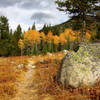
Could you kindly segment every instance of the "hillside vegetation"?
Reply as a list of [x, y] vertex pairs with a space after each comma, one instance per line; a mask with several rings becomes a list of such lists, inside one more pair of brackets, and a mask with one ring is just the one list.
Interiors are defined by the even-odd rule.
[[[71, 46], [71, 44], [75, 41], [80, 41], [81, 39], [81, 35], [83, 34], [80, 34], [82, 30], [80, 29], [82, 29], [81, 25], [77, 22], [76, 23], [75, 18], [73, 18], [59, 25], [51, 26], [44, 25], [43, 29], [39, 31], [38, 32], [35, 28], [35, 24], [31, 27], [33, 28], [29, 28], [29, 30], [23, 33], [20, 25], [18, 25], [16, 30], [13, 32], [9, 27], [8, 19], [6, 17], [2, 16], [0, 18], [1, 23], [0, 26], [0, 56], [18, 56], [24, 54], [22, 55], [38, 54], [50, 52], [55, 52], [60, 51], [65, 49], [69, 50]], [[99, 17], [92, 17], [88, 16], [87, 19], [86, 35], [88, 39], [92, 41], [95, 40], [100, 39], [100, 28]], [[34, 36], [34, 40], [33, 38]], [[31, 44], [30, 42], [31, 40]], [[25, 43], [22, 43], [23, 42]], [[20, 43], [22, 44], [19, 44]]]
[[[55, 35], [60, 35], [60, 33], [64, 32], [65, 29], [70, 28], [74, 30], [75, 30], [79, 31], [82, 27], [81, 23], [77, 21], [76, 22], [76, 17], [73, 17], [71, 18], [67, 21], [57, 25], [52, 26], [50, 25], [44, 25], [44, 26], [40, 31], [40, 32], [44, 32], [46, 34], [51, 30], [54, 34]], [[95, 26], [94, 27], [94, 29], [98, 29], [100, 26], [100, 22], [99, 24], [100, 20], [100, 15], [96, 15], [98, 16], [87, 16], [87, 30], [91, 30], [92, 32], [91, 27]]]

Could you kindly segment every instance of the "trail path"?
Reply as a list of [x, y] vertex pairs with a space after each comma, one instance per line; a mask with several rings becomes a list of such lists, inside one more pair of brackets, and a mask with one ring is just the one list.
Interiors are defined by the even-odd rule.
[[20, 82], [18, 82], [18, 92], [15, 97], [16, 98], [11, 99], [14, 100], [38, 100], [37, 90], [35, 85], [33, 85], [37, 83], [33, 83], [35, 73], [34, 64], [33, 66], [33, 62], [30, 58], [29, 60], [28, 67], [29, 67], [27, 73], [26, 71], [25, 75], [20, 76], [23, 78], [25, 78], [24, 81]]

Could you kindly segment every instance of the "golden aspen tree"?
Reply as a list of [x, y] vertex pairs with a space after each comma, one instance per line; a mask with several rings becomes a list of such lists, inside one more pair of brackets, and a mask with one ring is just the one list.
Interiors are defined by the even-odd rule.
[[49, 49], [51, 52], [53, 40], [53, 33], [50, 31], [49, 31], [46, 37], [46, 40], [49, 45]]
[[59, 35], [61, 45], [63, 45], [67, 42], [66, 39], [65, 34], [63, 33], [61, 33], [60, 36]]
[[[18, 42], [18, 45], [21, 50], [21, 58], [22, 60], [23, 51], [25, 47], [24, 42], [21, 38]], [[23, 63], [23, 60], [22, 61]]]
[[37, 46], [40, 42], [40, 33], [38, 31], [34, 30], [30, 30], [26, 32], [25, 32], [24, 36], [23, 36], [25, 41], [27, 42], [27, 45], [31, 46], [31, 52], [32, 54], [34, 49], [36, 46], [36, 52], [37, 50]]
[[53, 34], [50, 30], [47, 35], [47, 42], [50, 43], [52, 42], [53, 38]]
[[41, 31], [40, 35], [41, 41], [40, 45], [42, 52], [46, 51], [44, 50], [46, 45], [45, 46], [46, 42], [46, 37], [43, 31], [42, 33]]
[[69, 41], [74, 41], [76, 39], [76, 35], [74, 31], [71, 29], [65, 29], [64, 33], [66, 38], [69, 38], [71, 40]]
[[65, 48], [65, 45], [67, 41], [64, 33], [61, 33], [59, 37], [61, 46], [61, 50]]
[[42, 41], [43, 39], [45, 42], [46, 37], [44, 33], [45, 32], [41, 32], [40, 36]]
[[55, 47], [55, 51], [57, 51], [57, 47], [58, 47], [60, 41], [58, 36], [56, 34], [53, 38]]
[[[22, 39], [21, 38], [18, 42], [18, 45], [21, 50], [21, 53], [24, 48], [25, 48], [24, 43]], [[22, 56], [22, 53], [21, 54]]]

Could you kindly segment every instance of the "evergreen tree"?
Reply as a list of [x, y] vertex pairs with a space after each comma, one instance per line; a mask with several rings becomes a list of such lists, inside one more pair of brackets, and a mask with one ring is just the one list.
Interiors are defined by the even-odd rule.
[[14, 56], [19, 55], [20, 55], [21, 50], [20, 49], [18, 46], [18, 42], [22, 37], [22, 30], [20, 25], [18, 25], [17, 28], [13, 34], [12, 39], [12, 46], [13, 44], [12, 49], [12, 55], [16, 55]]
[[54, 27], [53, 34], [54, 35], [59, 35], [59, 28], [58, 27]]
[[86, 29], [85, 31], [86, 25], [86, 19], [87, 15], [92, 15], [93, 17], [94, 13], [91, 12], [95, 12], [99, 10], [100, 10], [100, 4], [99, 6], [100, 0], [56, 0], [56, 4], [58, 5], [58, 10], [63, 11], [67, 13], [70, 13], [74, 18], [75, 16], [76, 20], [80, 19], [83, 27], [82, 34], [82, 41], [86, 40], [84, 39], [85, 37], [85, 33]]
[[9, 27], [8, 20], [5, 16], [1, 16], [0, 19], [0, 56], [8, 56], [10, 53], [10, 48], [11, 44], [10, 46], [10, 40]]
[[0, 38], [1, 40], [6, 39], [4, 40], [9, 40], [9, 27], [8, 20], [5, 16], [1, 16], [0, 19]]
[[35, 23], [32, 25], [32, 30], [36, 30]]
[[42, 31], [43, 32], [44, 32], [46, 36], [50, 30], [51, 32], [52, 30], [51, 25], [48, 25], [44, 24]]
[[20, 25], [18, 25], [16, 31], [14, 33], [15, 38], [16, 38], [18, 44], [19, 39], [22, 37], [22, 30]]

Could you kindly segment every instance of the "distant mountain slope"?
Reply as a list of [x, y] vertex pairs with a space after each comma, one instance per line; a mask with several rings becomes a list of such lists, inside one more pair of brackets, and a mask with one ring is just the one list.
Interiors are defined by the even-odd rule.
[[50, 26], [44, 25], [44, 26], [40, 31], [40, 32], [44, 32], [45, 34], [49, 33], [47, 32], [51, 30], [52, 31], [54, 35], [59, 35], [61, 33], [67, 28], [71, 27], [71, 20], [69, 20], [65, 22], [54, 26]]
[[[79, 30], [81, 28], [81, 24], [75, 21], [75, 18], [73, 18], [69, 19], [69, 20], [65, 22], [54, 26], [50, 26], [44, 25], [44, 26], [40, 31], [40, 32], [44, 32], [45, 34], [49, 33], [47, 32], [51, 30], [52, 31], [54, 35], [58, 35], [63, 32], [65, 32], [63, 31], [67, 28], [72, 28], [74, 30]], [[87, 16], [87, 28], [92, 29], [90, 28], [91, 26], [91, 25], [95, 24], [96, 25], [100, 24], [100, 16]]]

